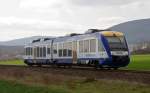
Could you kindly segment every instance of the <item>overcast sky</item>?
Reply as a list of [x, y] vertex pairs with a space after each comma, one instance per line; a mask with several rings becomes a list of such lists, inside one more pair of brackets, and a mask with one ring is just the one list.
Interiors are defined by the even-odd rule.
[[39, 36], [58, 36], [68, 34], [73, 32], [82, 33], [86, 31], [87, 29], [91, 28], [95, 28], [104, 29], [120, 23], [125, 22], [131, 20], [141, 19], [148, 18], [150, 17], [150, 0], [0, 0], [0, 41], [4, 41], [13, 39], [38, 35]]

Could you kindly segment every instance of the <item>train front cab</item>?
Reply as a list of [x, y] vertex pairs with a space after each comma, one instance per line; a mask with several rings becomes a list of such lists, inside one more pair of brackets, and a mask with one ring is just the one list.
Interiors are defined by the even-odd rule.
[[103, 66], [112, 67], [110, 68], [115, 68], [124, 67], [128, 65], [130, 61], [129, 52], [128, 46], [125, 38], [124, 34], [120, 32], [106, 31], [105, 31], [101, 33], [101, 39], [105, 48], [106, 51], [108, 55], [108, 58], [104, 59], [102, 63], [101, 61], [101, 65]]

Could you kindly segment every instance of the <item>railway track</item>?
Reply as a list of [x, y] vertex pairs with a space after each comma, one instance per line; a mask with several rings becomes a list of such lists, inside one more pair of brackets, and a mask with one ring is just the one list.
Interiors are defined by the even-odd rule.
[[46, 66], [42, 67], [32, 67], [24, 66], [8, 65], [0, 65], [0, 74], [5, 74], [9, 72], [10, 73], [15, 73], [13, 72], [17, 73], [16, 71], [20, 71], [18, 73], [25, 73], [25, 74], [33, 72], [40, 73], [41, 75], [43, 74], [47, 74], [60, 75], [76, 77], [89, 78], [98, 79], [96, 80], [101, 79], [118, 80], [122, 80], [125, 81], [141, 83], [150, 85], [150, 71], [144, 71], [128, 70], [102, 70], [100, 69], [96, 70], [92, 68], [85, 67], [83, 68], [75, 66], [76, 67], [70, 68], [59, 68]]

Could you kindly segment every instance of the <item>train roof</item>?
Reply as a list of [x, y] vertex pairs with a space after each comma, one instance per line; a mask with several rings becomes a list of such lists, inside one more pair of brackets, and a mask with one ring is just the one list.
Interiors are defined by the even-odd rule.
[[55, 42], [70, 41], [79, 40], [80, 40], [84, 38], [88, 38], [95, 37], [98, 35], [96, 34], [101, 34], [105, 36], [115, 36], [113, 35], [118, 36], [123, 36], [125, 35], [121, 32], [114, 31], [108, 30], [103, 30], [93, 29], [89, 29], [88, 31], [83, 34], [80, 34], [72, 33], [69, 35], [61, 37], [49, 38], [40, 38], [36, 40], [34, 40], [31, 42], [33, 43], [27, 44], [32, 46], [33, 45], [47, 44], [52, 42], [53, 39], [54, 41]]
[[55, 39], [54, 38], [54, 42], [68, 41], [80, 40], [84, 38], [88, 38], [95, 37], [99, 34], [101, 34], [105, 36], [123, 36], [125, 35], [121, 32], [113, 31], [107, 30], [109, 31], [103, 30], [99, 30], [101, 31], [97, 31], [90, 33], [89, 32], [84, 34], [81, 34], [73, 36], [69, 36], [59, 37]]

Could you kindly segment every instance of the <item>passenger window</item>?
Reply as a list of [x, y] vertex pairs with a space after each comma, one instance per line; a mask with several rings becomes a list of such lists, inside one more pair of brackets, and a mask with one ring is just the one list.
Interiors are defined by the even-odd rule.
[[41, 48], [37, 47], [37, 57], [40, 57], [40, 49]]
[[57, 54], [57, 50], [52, 51], [55, 53], [53, 54]]
[[67, 49], [63, 49], [63, 56], [66, 57], [67, 55]]
[[51, 49], [49, 48], [47, 48], [47, 54], [50, 54], [51, 53]]
[[72, 42], [70, 42], [66, 45], [68, 45], [68, 55], [69, 57], [72, 56]]
[[63, 46], [63, 56], [66, 57], [67, 55], [67, 43], [64, 43]]
[[53, 53], [56, 54], [57, 54], [57, 44], [54, 44], [53, 47]]
[[89, 40], [84, 40], [84, 51], [85, 53], [89, 52]]
[[33, 48], [30, 48], [30, 54], [32, 57], [33, 53]]
[[83, 53], [83, 41], [79, 41], [79, 52], [82, 53]]
[[29, 57], [29, 48], [27, 48], [27, 54]]
[[63, 54], [62, 48], [63, 48], [62, 44], [59, 44], [58, 49], [59, 47], [58, 53], [59, 51], [59, 57], [62, 57], [63, 56], [62, 52]]
[[26, 50], [26, 55], [31, 56], [32, 55], [32, 51], [33, 51], [31, 47], [28, 47], [24, 50]]
[[62, 57], [62, 49], [59, 49], [59, 57]]
[[40, 56], [41, 58], [43, 54], [42, 50], [42, 47], [40, 47]]
[[34, 56], [36, 56], [37, 52], [36, 53], [36, 48], [32, 48], [34, 49]]
[[46, 57], [46, 47], [43, 47], [43, 57]]
[[27, 53], [27, 48], [25, 48], [25, 55], [29, 55]]
[[90, 52], [96, 52], [96, 39], [91, 39], [90, 42]]

